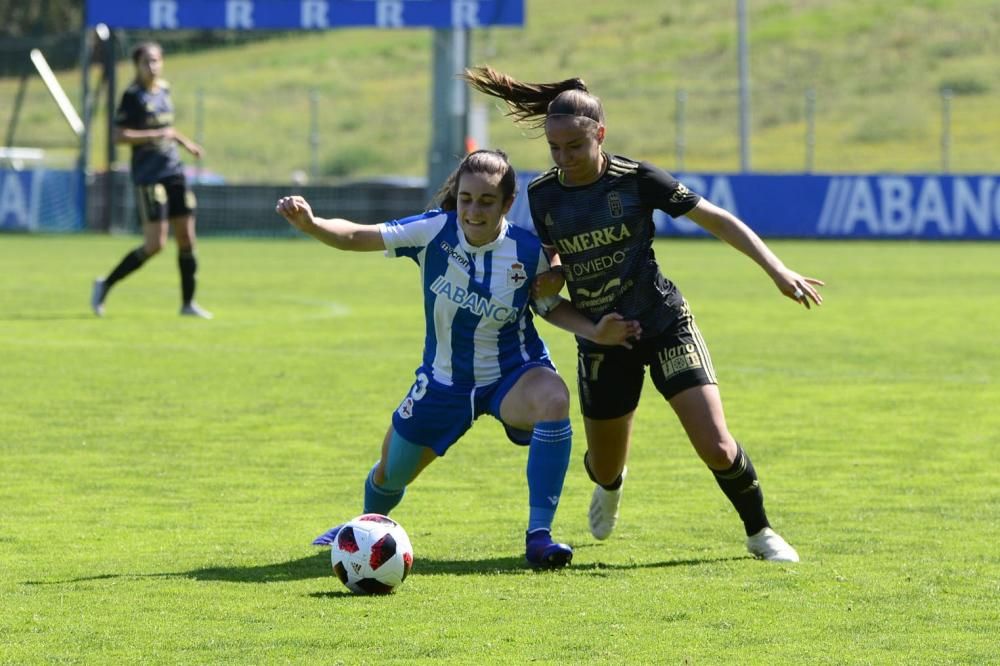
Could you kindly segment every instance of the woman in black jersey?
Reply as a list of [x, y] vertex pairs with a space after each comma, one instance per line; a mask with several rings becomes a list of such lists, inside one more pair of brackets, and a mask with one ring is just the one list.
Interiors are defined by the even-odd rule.
[[732, 214], [693, 193], [669, 174], [651, 165], [602, 151], [606, 130], [601, 102], [579, 78], [550, 83], [523, 83], [489, 67], [467, 69], [463, 78], [475, 89], [505, 101], [515, 121], [530, 121], [543, 128], [555, 166], [536, 178], [527, 189], [533, 221], [554, 266], [562, 267], [534, 285], [541, 296], [567, 287], [575, 307], [593, 320], [611, 311], [640, 322], [643, 333], [632, 349], [602, 347], [578, 338], [578, 382], [588, 444], [584, 465], [595, 486], [589, 513], [591, 533], [598, 539], [608, 538], [617, 521], [634, 414], [648, 365], [654, 385], [675, 411], [691, 443], [743, 520], [749, 552], [760, 559], [798, 562], [797, 551], [772, 529], [766, 516], [761, 489], [750, 458], [728, 430], [711, 358], [685, 299], [674, 284], [662, 275], [653, 253], [653, 209], [660, 209], [673, 217], [684, 215], [755, 261], [769, 275], [783, 295], [808, 308], [823, 301], [817, 289], [823, 282], [788, 269], [749, 227]]
[[143, 245], [129, 252], [106, 277], [95, 280], [91, 297], [91, 305], [95, 315], [104, 316], [105, 299], [112, 286], [142, 266], [146, 260], [159, 252], [166, 243], [168, 227], [172, 227], [177, 244], [182, 297], [180, 314], [210, 319], [212, 315], [193, 300], [196, 288], [195, 225], [194, 211], [196, 204], [193, 192], [188, 188], [176, 143], [196, 157], [202, 156], [202, 148], [173, 127], [174, 111], [169, 85], [160, 76], [163, 64], [162, 48], [154, 42], [144, 42], [133, 48], [132, 57], [136, 70], [135, 79], [124, 93], [114, 119], [114, 137], [117, 142], [132, 145], [131, 174], [136, 190], [136, 203], [142, 222], [144, 238]]

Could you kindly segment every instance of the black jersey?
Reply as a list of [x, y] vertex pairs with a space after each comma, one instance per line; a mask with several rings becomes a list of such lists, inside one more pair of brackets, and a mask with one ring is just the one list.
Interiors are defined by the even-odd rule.
[[[170, 94], [169, 85], [163, 81], [158, 81], [154, 90], [147, 90], [133, 82], [124, 93], [114, 119], [116, 126], [125, 129], [143, 130], [160, 129], [173, 125], [174, 120], [174, 109]], [[156, 183], [165, 178], [184, 173], [175, 140], [162, 140], [154, 142], [136, 144], [132, 145], [131, 172], [133, 182], [138, 185], [148, 185]]]
[[605, 153], [606, 169], [598, 180], [588, 185], [571, 187], [560, 184], [557, 168], [553, 167], [533, 180], [528, 187], [529, 204], [534, 225], [544, 244], [559, 253], [571, 299], [575, 307], [595, 322], [608, 312], [617, 312], [626, 318], [640, 320], [644, 336], [653, 336], [664, 330], [681, 312], [683, 298], [676, 286], [661, 274], [652, 247], [655, 229], [652, 218], [654, 208], [674, 217], [687, 213], [700, 201], [699, 197], [666, 172], [647, 163]]

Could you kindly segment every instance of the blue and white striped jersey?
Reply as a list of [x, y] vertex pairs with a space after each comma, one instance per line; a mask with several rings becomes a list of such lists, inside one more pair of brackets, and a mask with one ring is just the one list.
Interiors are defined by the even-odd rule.
[[535, 275], [549, 268], [538, 237], [534, 233], [503, 220], [499, 237], [487, 246], [475, 247], [468, 244], [459, 226], [456, 212], [435, 210], [400, 220], [382, 223], [378, 227], [390, 257], [406, 256], [417, 262], [421, 269], [426, 331], [421, 371], [442, 385], [469, 388], [490, 384], [525, 363], [548, 358], [548, 350], [536, 331], [528, 305], [531, 285]]

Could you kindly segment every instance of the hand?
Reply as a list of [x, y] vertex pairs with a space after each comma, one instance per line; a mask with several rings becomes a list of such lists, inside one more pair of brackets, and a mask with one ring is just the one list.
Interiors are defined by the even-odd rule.
[[531, 296], [535, 299], [541, 299], [556, 295], [561, 291], [565, 283], [565, 278], [560, 270], [550, 270], [537, 275], [531, 286]]
[[204, 149], [198, 144], [191, 141], [186, 141], [182, 143], [182, 144], [185, 149], [195, 157], [200, 159], [204, 154]]
[[825, 286], [824, 282], [818, 279], [803, 276], [793, 271], [785, 269], [774, 280], [779, 289], [784, 295], [809, 309], [811, 308], [810, 300], [817, 306], [822, 304], [823, 298], [815, 286]]
[[314, 219], [312, 210], [310, 204], [301, 196], [296, 195], [282, 198], [278, 200], [275, 211], [295, 227], [304, 231], [314, 225]]
[[595, 334], [592, 342], [607, 346], [622, 346], [628, 349], [632, 348], [629, 339], [638, 339], [641, 335], [641, 326], [639, 322], [634, 320], [626, 320], [619, 313], [608, 313], [595, 326]]

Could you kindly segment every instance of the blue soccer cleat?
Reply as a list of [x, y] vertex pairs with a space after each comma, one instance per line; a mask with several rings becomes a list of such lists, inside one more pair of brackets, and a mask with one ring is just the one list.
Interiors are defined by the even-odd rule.
[[313, 540], [311, 545], [320, 546], [331, 546], [336, 540], [337, 536], [344, 524], [340, 524], [331, 528]]
[[559, 568], [569, 565], [573, 556], [573, 550], [569, 545], [553, 542], [550, 531], [543, 529], [539, 529], [526, 534], [526, 547], [525, 556], [527, 561], [533, 566], [540, 568]]

